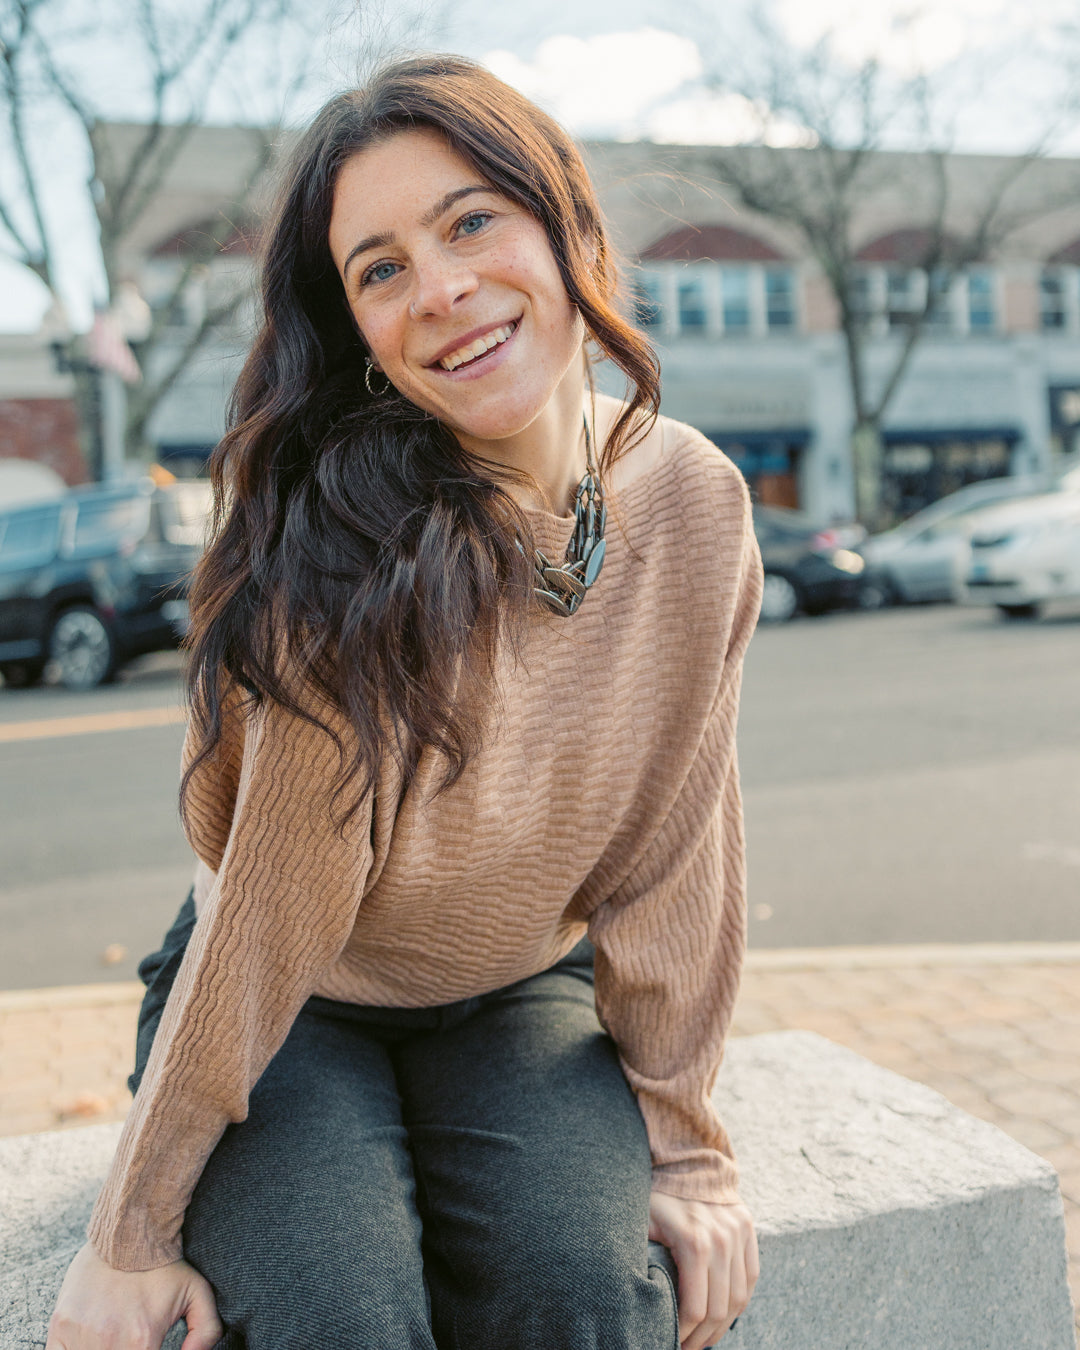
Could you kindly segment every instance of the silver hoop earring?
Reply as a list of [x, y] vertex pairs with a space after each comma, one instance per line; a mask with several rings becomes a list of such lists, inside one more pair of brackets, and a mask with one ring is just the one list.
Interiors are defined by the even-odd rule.
[[[386, 394], [390, 386], [389, 378], [385, 376], [384, 372], [379, 371], [370, 358], [365, 358], [365, 369], [364, 380], [365, 386], [369, 394], [373, 397], [379, 397]], [[371, 379], [373, 371], [384, 375], [385, 384], [383, 388], [379, 390], [373, 388]]]

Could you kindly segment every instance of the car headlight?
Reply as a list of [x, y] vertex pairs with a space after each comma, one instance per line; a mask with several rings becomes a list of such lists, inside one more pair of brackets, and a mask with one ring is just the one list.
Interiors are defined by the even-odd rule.
[[831, 563], [839, 569], [854, 575], [858, 575], [864, 571], [866, 564], [862, 556], [849, 550], [841, 549], [833, 552], [830, 556]]

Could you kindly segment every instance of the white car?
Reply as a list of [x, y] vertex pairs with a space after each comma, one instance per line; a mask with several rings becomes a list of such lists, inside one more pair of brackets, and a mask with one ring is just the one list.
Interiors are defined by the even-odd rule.
[[1036, 617], [1044, 603], [1054, 600], [1080, 600], [1080, 494], [1069, 492], [1049, 494], [1016, 502], [983, 512], [970, 539], [970, 555], [962, 598], [969, 604], [994, 604], [1009, 618]]
[[864, 608], [874, 608], [879, 603], [955, 600], [959, 597], [965, 577], [969, 538], [985, 511], [1009, 502], [1060, 491], [1080, 492], [1080, 468], [1074, 465], [1066, 472], [990, 479], [967, 486], [935, 502], [888, 531], [870, 537], [859, 549], [867, 564], [861, 599]]

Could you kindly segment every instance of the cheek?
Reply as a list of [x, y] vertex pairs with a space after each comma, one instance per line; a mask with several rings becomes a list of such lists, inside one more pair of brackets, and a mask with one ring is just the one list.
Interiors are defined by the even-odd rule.
[[360, 337], [374, 361], [381, 367], [394, 363], [395, 353], [399, 349], [400, 345], [396, 338], [394, 323], [385, 317], [366, 313], [362, 318], [353, 307], [351, 310], [353, 322]]

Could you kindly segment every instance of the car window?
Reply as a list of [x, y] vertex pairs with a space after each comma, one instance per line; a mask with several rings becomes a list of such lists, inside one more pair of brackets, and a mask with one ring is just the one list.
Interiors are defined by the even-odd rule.
[[68, 552], [75, 557], [110, 551], [124, 541], [138, 538], [147, 526], [148, 503], [144, 496], [123, 496], [79, 502], [72, 538]]
[[965, 536], [969, 531], [970, 525], [967, 519], [969, 512], [962, 512], [939, 521], [924, 528], [913, 536], [913, 542], [928, 543], [939, 541], [946, 538]]
[[1004, 478], [991, 480], [961, 489], [916, 513], [897, 527], [910, 533], [913, 538], [922, 529], [980, 511], [992, 504], [1033, 494], [1044, 489], [1025, 480]]
[[60, 509], [55, 503], [37, 508], [24, 510], [0, 518], [0, 567], [7, 569], [40, 565], [50, 560], [55, 553], [59, 531]]

